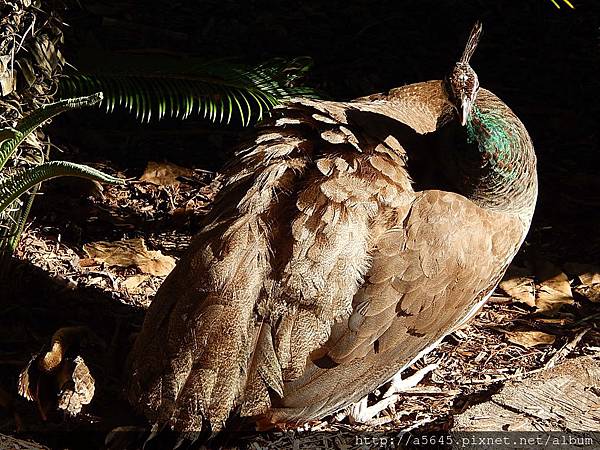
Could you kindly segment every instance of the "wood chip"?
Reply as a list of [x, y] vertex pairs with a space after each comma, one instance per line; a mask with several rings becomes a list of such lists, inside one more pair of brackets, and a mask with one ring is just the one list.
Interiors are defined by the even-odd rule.
[[522, 381], [511, 381], [488, 401], [476, 405], [455, 417], [453, 431], [551, 431], [596, 431], [600, 422], [600, 363], [589, 357], [580, 357], [566, 361], [553, 369], [542, 371]]

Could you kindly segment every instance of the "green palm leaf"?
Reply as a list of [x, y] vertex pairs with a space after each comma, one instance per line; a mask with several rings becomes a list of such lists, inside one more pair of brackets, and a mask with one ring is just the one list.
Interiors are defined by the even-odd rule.
[[[312, 64], [309, 58], [283, 59], [274, 59], [262, 64], [250, 67], [225, 61], [206, 61], [195, 58], [180, 58], [169, 55], [123, 55], [91, 53], [86, 55], [82, 63], [80, 72], [66, 73], [60, 85], [60, 95], [66, 97], [82, 95], [100, 90], [105, 94], [102, 105], [107, 112], [112, 112], [116, 107], [131, 113], [140, 121], [160, 120], [167, 116], [179, 119], [186, 119], [194, 114], [216, 123], [230, 123], [235, 118], [245, 126], [260, 120], [272, 107], [289, 98], [301, 96], [318, 97], [316, 91], [306, 87], [298, 86], [298, 82]], [[102, 61], [102, 66], [98, 65], [95, 61]]]
[[8, 160], [12, 157], [18, 146], [33, 131], [47, 120], [65, 111], [72, 109], [95, 104], [102, 100], [102, 93], [96, 92], [96, 93], [81, 97], [65, 99], [57, 102], [45, 105], [35, 110], [20, 120], [15, 128], [4, 128], [0, 129], [0, 170], [4, 167]]
[[122, 183], [123, 180], [108, 175], [98, 170], [84, 165], [63, 161], [51, 161], [23, 171], [19, 171], [3, 179], [0, 179], [0, 214], [4, 212], [11, 204], [27, 191], [41, 183], [52, 178], [67, 176], [72, 176], [91, 179], [108, 183], [117, 184]]

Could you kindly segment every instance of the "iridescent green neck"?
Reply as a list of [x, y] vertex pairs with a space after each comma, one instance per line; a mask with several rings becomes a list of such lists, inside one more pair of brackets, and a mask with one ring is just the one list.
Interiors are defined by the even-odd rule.
[[499, 115], [495, 114], [491, 111], [484, 112], [475, 105], [466, 125], [468, 144], [476, 144], [485, 165], [489, 172], [506, 181], [514, 180], [517, 175], [518, 166], [514, 164], [516, 155], [515, 154], [518, 150], [512, 141], [515, 137], [511, 130], [511, 126]]
[[535, 170], [535, 156], [529, 135], [521, 122], [506, 105], [494, 96], [485, 95], [482, 99], [478, 98], [465, 127], [467, 144], [466, 148], [458, 148], [455, 155], [457, 167], [460, 173], [463, 193], [475, 202], [489, 209], [500, 210], [507, 212], [532, 213], [537, 193], [537, 182]]

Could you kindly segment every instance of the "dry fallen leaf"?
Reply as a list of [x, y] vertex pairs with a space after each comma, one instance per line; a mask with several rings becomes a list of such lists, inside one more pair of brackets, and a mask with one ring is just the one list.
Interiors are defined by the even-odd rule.
[[92, 258], [80, 258], [78, 262], [80, 267], [90, 267], [95, 266], [99, 263]]
[[588, 300], [594, 303], [600, 303], [600, 282], [590, 286], [584, 285], [579, 286], [575, 288], [575, 291], [584, 297]]
[[564, 304], [573, 304], [574, 301], [568, 276], [557, 267], [548, 261], [542, 260], [537, 262], [536, 276], [540, 281], [536, 291], [536, 305], [539, 311], [548, 314], [556, 313]]
[[507, 332], [506, 336], [509, 341], [513, 343], [524, 347], [529, 348], [540, 345], [547, 345], [555, 343], [555, 336], [553, 335], [538, 331], [516, 331], [514, 332]]
[[120, 285], [125, 288], [130, 294], [135, 294], [140, 292], [140, 286], [151, 277], [148, 275], [134, 275], [127, 278]]
[[533, 278], [526, 276], [529, 272], [527, 269], [520, 267], [511, 265], [503, 280], [499, 285], [502, 290], [511, 297], [516, 300], [524, 303], [532, 307], [536, 306], [535, 299], [535, 287]]
[[12, 67], [13, 61], [10, 55], [2, 55], [0, 58], [0, 96], [5, 96], [11, 93], [15, 89], [16, 85], [16, 79], [15, 72]]
[[125, 268], [133, 266], [138, 268], [142, 273], [151, 275], [162, 276], [168, 275], [175, 266], [175, 259], [169, 256], [164, 255], [159, 251], [152, 251], [148, 250], [142, 238], [111, 242], [101, 241], [84, 245], [84, 251], [92, 258], [100, 262], [104, 262], [109, 266], [113, 266]]
[[64, 366], [68, 368], [66, 372], [69, 377], [65, 377], [58, 400], [58, 408], [63, 410], [72, 415], [76, 415], [80, 413], [83, 406], [89, 404], [94, 397], [95, 389], [95, 381], [81, 356], [77, 356], [70, 364]]
[[534, 318], [535, 322], [542, 324], [547, 324], [561, 326], [565, 326], [574, 322], [574, 318], [570, 315], [562, 314], [558, 313], [555, 317], [546, 317], [540, 316]]
[[600, 302], [600, 267], [595, 265], [574, 263], [567, 263], [565, 266], [565, 270], [574, 277], [578, 278], [581, 284], [575, 288], [575, 291], [592, 302], [596, 303]]
[[543, 313], [546, 315], [553, 315], [557, 313], [563, 305], [574, 303], [571, 287], [567, 275], [561, 271], [558, 267], [547, 261], [540, 260], [536, 262], [536, 270], [535, 277], [538, 281], [537, 285], [534, 281], [534, 278], [530, 271], [524, 268], [516, 266], [511, 266], [499, 286], [505, 292], [515, 300], [536, 308], [537, 312]]
[[90, 403], [93, 398], [95, 390], [95, 381], [81, 356], [72, 357], [67, 355], [70, 349], [88, 335], [88, 330], [84, 327], [66, 327], [60, 329], [53, 335], [49, 351], [43, 351], [35, 355], [21, 372], [19, 376], [18, 389], [20, 395], [29, 400], [37, 403], [38, 409], [43, 420], [47, 420], [49, 414], [57, 408], [61, 409], [72, 415], [79, 414], [83, 406]]
[[187, 177], [191, 176], [194, 172], [192, 170], [169, 162], [160, 162], [149, 161], [144, 173], [140, 178], [141, 181], [145, 181], [160, 186], [171, 186], [180, 184], [177, 178], [182, 176]]

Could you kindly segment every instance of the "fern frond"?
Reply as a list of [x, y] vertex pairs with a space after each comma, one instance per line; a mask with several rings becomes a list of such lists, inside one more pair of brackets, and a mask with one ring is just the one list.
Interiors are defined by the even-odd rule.
[[81, 177], [113, 184], [122, 184], [124, 180], [113, 177], [91, 167], [79, 164], [63, 161], [51, 161], [14, 174], [4, 179], [0, 179], [0, 214], [23, 194], [40, 183], [55, 177], [70, 176]]
[[21, 235], [23, 231], [34, 200], [38, 190], [38, 186], [34, 186], [26, 195], [24, 200], [20, 198], [16, 200], [0, 214], [0, 266], [2, 265], [1, 258], [5, 255], [9, 255], [13, 253], [17, 246]]
[[[31, 188], [28, 195], [16, 214], [13, 215], [14, 225], [10, 231], [8, 237], [7, 248], [10, 253], [14, 252], [18, 244], [20, 237], [23, 232], [24, 228], [35, 198], [39, 188], [39, 185]], [[4, 247], [0, 244], [0, 252]]]
[[316, 90], [295, 85], [310, 67], [310, 58], [284, 59], [275, 59], [253, 67], [249, 67], [225, 61], [205, 61], [194, 58], [179, 58], [168, 55], [126, 55], [103, 54], [94, 56], [93, 60], [102, 61], [102, 66], [89, 66], [85, 71], [66, 74], [60, 83], [60, 96], [83, 95], [90, 92], [102, 91], [105, 96], [101, 104], [108, 113], [118, 108], [133, 114], [140, 121], [160, 120], [166, 117], [185, 119], [195, 114], [216, 123], [229, 123], [236, 117], [245, 127], [259, 120], [274, 106], [287, 99], [300, 96], [318, 97]]
[[0, 171], [4, 166], [14, 153], [21, 142], [26, 139], [29, 134], [47, 120], [65, 111], [72, 109], [95, 104], [101, 101], [104, 96], [100, 91], [93, 94], [76, 98], [70, 98], [42, 106], [20, 120], [15, 128], [5, 128], [0, 130]]

